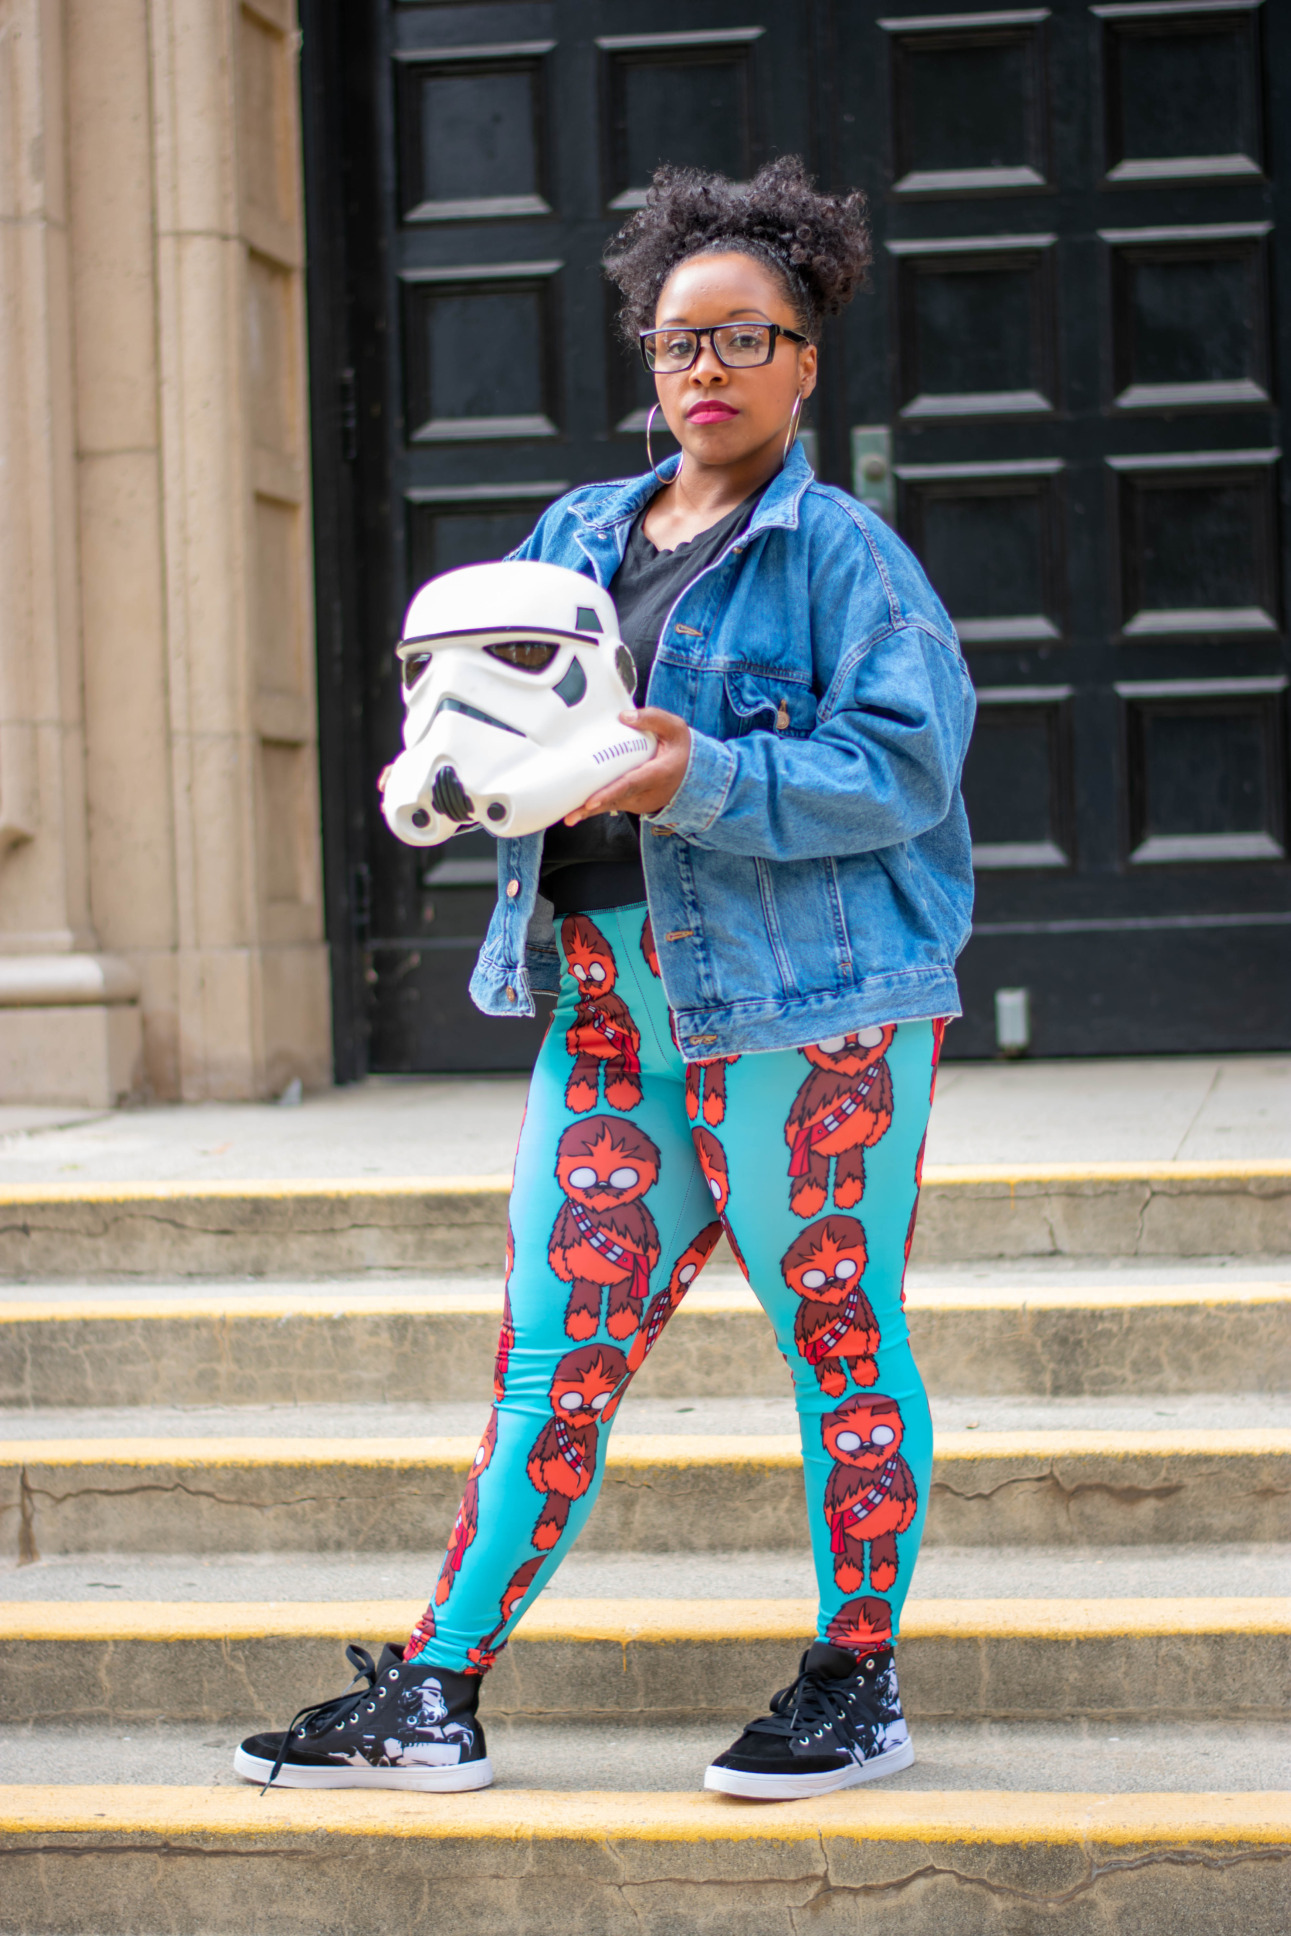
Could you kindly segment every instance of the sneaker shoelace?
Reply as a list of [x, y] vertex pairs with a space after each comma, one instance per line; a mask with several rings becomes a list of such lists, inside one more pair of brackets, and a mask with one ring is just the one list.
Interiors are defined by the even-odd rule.
[[[345, 1649], [347, 1660], [357, 1669], [353, 1681], [343, 1695], [303, 1708], [294, 1716], [281, 1740], [273, 1767], [261, 1790], [262, 1795], [276, 1779], [284, 1763], [293, 1735], [307, 1736], [324, 1732], [345, 1722], [374, 1690], [377, 1679], [377, 1666], [365, 1649], [351, 1643]], [[366, 1684], [354, 1691], [361, 1680]]]
[[854, 1697], [854, 1692], [848, 1692], [855, 1677], [849, 1676], [844, 1680], [807, 1671], [804, 1656], [799, 1675], [791, 1685], [777, 1692], [771, 1699], [771, 1713], [750, 1723], [747, 1731], [792, 1737], [822, 1734], [833, 1727]]

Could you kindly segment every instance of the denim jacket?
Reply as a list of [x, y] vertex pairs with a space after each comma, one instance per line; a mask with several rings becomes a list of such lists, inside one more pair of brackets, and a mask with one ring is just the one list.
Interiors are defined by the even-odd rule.
[[[800, 1046], [878, 1023], [960, 1013], [953, 963], [969, 934], [972, 882], [969, 830], [959, 788], [974, 712], [973, 689], [950, 622], [917, 562], [893, 531], [844, 492], [817, 481], [797, 446], [740, 535], [678, 598], [664, 624], [644, 703], [682, 716], [692, 728], [688, 769], [671, 803], [641, 821], [642, 862], [664, 989], [684, 1060]], [[470, 984], [475, 1004], [488, 1015], [533, 1015], [533, 992], [556, 992], [560, 966], [548, 903], [537, 904], [542, 834], [498, 841], [499, 899]], [[579, 487], [551, 506], [514, 556], [560, 563], [608, 585], [621, 563], [632, 523], [659, 485], [651, 473], [630, 480]]]

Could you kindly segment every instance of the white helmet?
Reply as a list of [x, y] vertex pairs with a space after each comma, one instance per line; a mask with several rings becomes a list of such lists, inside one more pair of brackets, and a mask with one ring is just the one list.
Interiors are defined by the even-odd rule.
[[581, 573], [543, 562], [510, 561], [465, 567], [433, 579], [413, 596], [399, 647], [405, 694], [404, 750], [386, 771], [382, 802], [385, 821], [400, 839], [414, 846], [436, 846], [471, 823], [499, 836], [523, 835], [548, 828], [608, 783], [646, 761], [654, 750], [654, 737], [624, 726], [618, 715], [633, 699], [637, 675], [610, 594]]

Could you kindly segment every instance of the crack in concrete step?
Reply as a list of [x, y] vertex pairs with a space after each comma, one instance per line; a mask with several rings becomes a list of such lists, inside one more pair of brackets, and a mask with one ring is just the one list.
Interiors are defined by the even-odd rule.
[[[450, 1526], [475, 1446], [475, 1438], [427, 1440], [211, 1439], [17, 1441], [0, 1449], [0, 1535], [20, 1559], [82, 1551], [421, 1551]], [[963, 1545], [1273, 1540], [1284, 1534], [1291, 1487], [1291, 1432], [1223, 1431], [968, 1433], [944, 1435], [936, 1444], [925, 1542]], [[703, 1551], [717, 1523], [731, 1548], [799, 1547], [804, 1541], [801, 1460], [797, 1437], [619, 1436], [610, 1441], [601, 1495], [581, 1537], [583, 1551]]]
[[[903, 1697], [909, 1716], [1017, 1719], [1178, 1715], [1268, 1719], [1285, 1709], [1291, 1657], [1291, 1606], [1286, 1599], [910, 1600], [903, 1615], [899, 1655]], [[337, 1676], [345, 1642], [402, 1641], [423, 1609], [418, 1601], [341, 1604], [17, 1603], [0, 1608], [0, 1720], [20, 1722], [34, 1711], [48, 1719], [260, 1717], [306, 1705]], [[602, 1717], [662, 1724], [762, 1711], [771, 1688], [789, 1681], [815, 1627], [816, 1601], [598, 1601], [544, 1596], [529, 1609], [486, 1682], [492, 1710], [523, 1717]]]
[[1078, 1928], [1062, 1912], [1084, 1903], [1104, 1924], [1145, 1930], [1241, 1928], [1244, 1936], [1280, 1936], [1291, 1857], [1291, 1814], [1285, 1796], [946, 1793], [862, 1789], [769, 1810], [700, 1794], [549, 1794], [504, 1789], [461, 1797], [377, 1793], [275, 1794], [267, 1807], [252, 1790], [115, 1787], [0, 1790], [0, 1840], [7, 1882], [0, 1928], [23, 1929], [38, 1906], [44, 1928], [147, 1927], [164, 1861], [166, 1928], [177, 1933], [243, 1928], [252, 1904], [258, 1930], [273, 1926], [259, 1911], [273, 1905], [319, 1936], [351, 1936], [402, 1904], [404, 1924], [432, 1919], [450, 1863], [454, 1918], [462, 1928], [504, 1926], [515, 1936], [548, 1936], [567, 1921], [572, 1888], [585, 1926], [654, 1936], [702, 1925], [721, 1936], [756, 1927], [760, 1936], [853, 1930], [863, 1906], [879, 1907], [888, 1927], [951, 1936], [995, 1936], [1033, 1926]]

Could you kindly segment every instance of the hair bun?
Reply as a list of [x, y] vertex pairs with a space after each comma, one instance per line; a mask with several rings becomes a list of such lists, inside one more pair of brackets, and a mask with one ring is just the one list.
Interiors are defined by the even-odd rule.
[[765, 165], [748, 184], [736, 184], [721, 175], [665, 165], [656, 170], [644, 205], [608, 244], [602, 261], [623, 295], [619, 326], [630, 344], [653, 323], [657, 302], [667, 277], [685, 259], [723, 247], [746, 253], [778, 272], [806, 333], [815, 339], [824, 319], [841, 311], [860, 288], [872, 254], [865, 198], [858, 190], [842, 196], [817, 191], [800, 156], [783, 156]]

